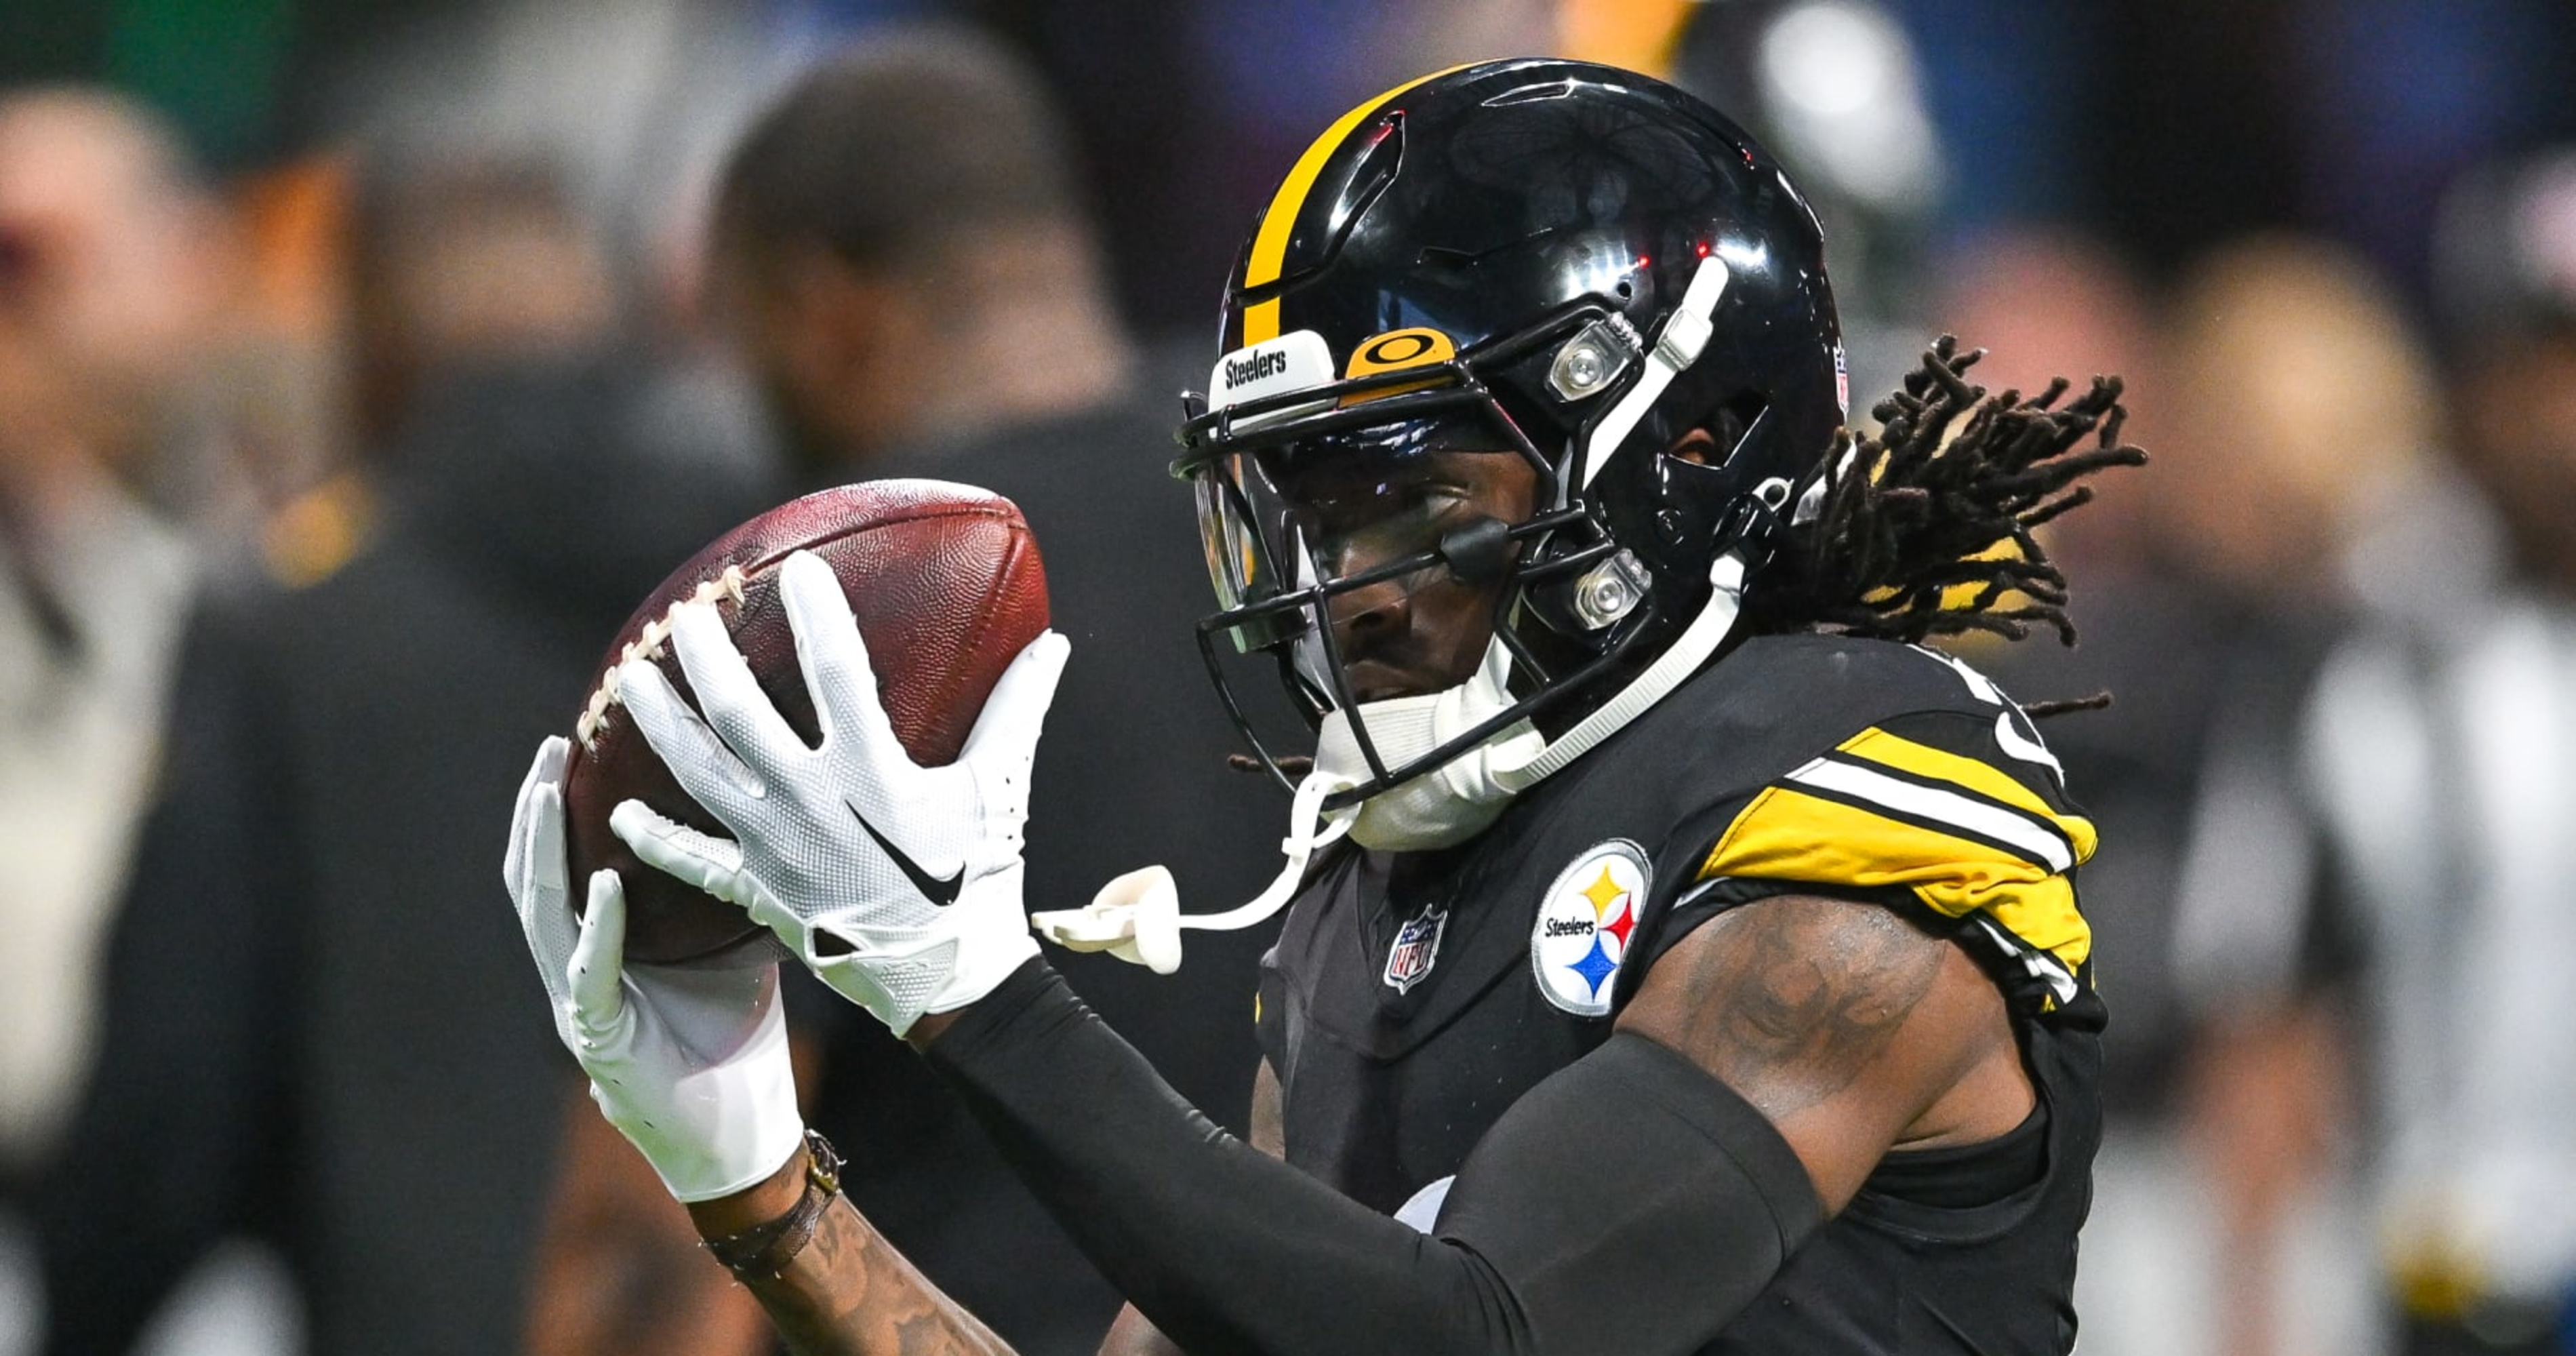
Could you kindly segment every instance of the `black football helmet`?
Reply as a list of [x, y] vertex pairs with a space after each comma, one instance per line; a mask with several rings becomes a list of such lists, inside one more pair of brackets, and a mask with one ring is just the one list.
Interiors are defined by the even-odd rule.
[[[1370, 776], [1324, 803], [1348, 806], [1426, 773], [1521, 721], [1554, 741], [1581, 725], [1623, 724], [1716, 653], [1744, 578], [1759, 570], [1788, 522], [1815, 503], [1848, 406], [1843, 353], [1816, 220], [1779, 165], [1730, 121], [1688, 94], [1630, 71], [1564, 60], [1522, 59], [1466, 66], [1406, 84], [1345, 114], [1304, 153], [1275, 194], [1226, 285], [1219, 358], [1206, 396], [1192, 396], [1175, 472], [1193, 481], [1219, 612], [1201, 624], [1201, 644], [1228, 710], [1274, 774], [1289, 782], [1230, 683], [1225, 649], [1270, 656], [1308, 722], [1357, 706], [1328, 621], [1335, 595], [1440, 567], [1465, 579], [1501, 581], [1494, 639], [1507, 655], [1509, 707], [1434, 749], [1390, 767], [1359, 730]], [[1281, 490], [1299, 461], [1356, 447], [1395, 457], [1439, 446], [1517, 452], [1537, 473], [1536, 509], [1524, 521], [1459, 524], [1389, 563], [1335, 578], [1300, 532], [1297, 508]], [[1694, 428], [1716, 437], [1713, 454], [1687, 460], [1666, 451]], [[1609, 732], [1592, 727], [1566, 757]]]

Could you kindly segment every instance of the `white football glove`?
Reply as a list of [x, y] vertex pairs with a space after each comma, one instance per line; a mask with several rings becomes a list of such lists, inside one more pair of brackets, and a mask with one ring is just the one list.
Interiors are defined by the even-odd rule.
[[690, 709], [652, 662], [631, 662], [621, 670], [620, 692], [639, 729], [684, 789], [733, 833], [733, 841], [694, 831], [629, 800], [612, 812], [611, 827], [646, 863], [746, 908], [753, 920], [773, 930], [818, 977], [904, 1035], [921, 1015], [964, 1007], [989, 993], [1038, 950], [1023, 909], [1021, 849], [1036, 742], [1069, 647], [1051, 631], [1027, 645], [1000, 677], [956, 763], [930, 768], [916, 766], [891, 729], [859, 630], [831, 567], [801, 550], [783, 564], [778, 584], [822, 733], [819, 747], [808, 747], [772, 706], [710, 605], [677, 608], [672, 633], [674, 648], [705, 718]]
[[569, 905], [561, 783], [568, 745], [557, 736], [545, 741], [519, 793], [505, 863], [505, 879], [553, 1009], [557, 1034], [591, 1080], [592, 1097], [604, 1114], [643, 1154], [678, 1201], [699, 1202], [747, 1189], [779, 1170], [802, 1143], [803, 1125], [797, 1105], [776, 967], [704, 971], [622, 966], [627, 905], [616, 873], [596, 871], [588, 884], [587, 907], [578, 919]]

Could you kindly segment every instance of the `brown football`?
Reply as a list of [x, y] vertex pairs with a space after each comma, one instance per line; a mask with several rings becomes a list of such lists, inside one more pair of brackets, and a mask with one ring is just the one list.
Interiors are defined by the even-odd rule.
[[691, 598], [714, 603], [764, 690], [788, 722], [811, 743], [820, 734], [777, 586], [777, 568], [797, 549], [813, 550], [833, 567], [860, 627], [892, 726], [909, 753], [924, 766], [954, 761], [1002, 670], [1049, 625], [1043, 565], [1026, 523], [1013, 503], [982, 489], [929, 480], [887, 480], [827, 489], [773, 509], [721, 537], [663, 582], [626, 623], [605, 655], [576, 728], [564, 786], [573, 897], [578, 909], [589, 874], [604, 867], [621, 873], [628, 902], [627, 960], [666, 966], [720, 966], [763, 963], [778, 954], [768, 935], [736, 908], [641, 863], [608, 828], [612, 808], [631, 797], [680, 822], [721, 835], [724, 827], [681, 789], [621, 705], [610, 675], [629, 657], [650, 656], [690, 701], [695, 701], [666, 636], [672, 608]]

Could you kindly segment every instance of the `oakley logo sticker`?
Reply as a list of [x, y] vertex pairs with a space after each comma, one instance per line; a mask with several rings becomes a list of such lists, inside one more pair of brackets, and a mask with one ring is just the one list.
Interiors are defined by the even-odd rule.
[[1416, 327], [1385, 332], [1363, 341], [1353, 353], [1344, 375], [1348, 378], [1431, 365], [1454, 360], [1456, 356], [1455, 344], [1447, 335], [1435, 329]]

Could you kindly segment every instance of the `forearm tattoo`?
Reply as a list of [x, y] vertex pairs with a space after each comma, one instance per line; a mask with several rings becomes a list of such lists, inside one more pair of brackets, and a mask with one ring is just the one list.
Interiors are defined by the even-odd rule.
[[812, 1239], [779, 1276], [750, 1283], [750, 1289], [768, 1312], [789, 1349], [799, 1356], [1009, 1356], [1011, 1349], [969, 1312], [942, 1293], [866, 1221], [844, 1197], [829, 1202]]

